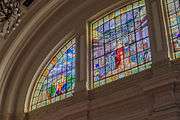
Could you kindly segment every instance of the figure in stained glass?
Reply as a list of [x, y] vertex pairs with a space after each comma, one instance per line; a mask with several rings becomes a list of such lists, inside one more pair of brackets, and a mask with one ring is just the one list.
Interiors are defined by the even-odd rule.
[[49, 62], [42, 73], [40, 75], [36, 84], [32, 98], [31, 106], [30, 110], [33, 110], [58, 101], [69, 97], [73, 95], [74, 89], [75, 80], [76, 80], [75, 74], [75, 70], [76, 52], [76, 48], [75, 39], [72, 39], [72, 40], [63, 46], [63, 48], [58, 51]]
[[[146, 12], [145, 0], [140, 0], [128, 5], [114, 11], [105, 16], [102, 17], [94, 22], [92, 21], [92, 29], [91, 33], [92, 37], [92, 63], [94, 67], [92, 71], [93, 81], [93, 88], [95, 88], [105, 84], [113, 81], [130, 75], [135, 74], [143, 70], [149, 69], [151, 65], [151, 55], [149, 35], [148, 24], [148, 20]], [[98, 26], [97, 23], [101, 23]]]

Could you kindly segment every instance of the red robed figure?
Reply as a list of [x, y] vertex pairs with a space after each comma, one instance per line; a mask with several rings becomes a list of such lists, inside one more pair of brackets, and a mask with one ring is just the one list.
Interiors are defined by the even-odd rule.
[[115, 60], [116, 68], [119, 68], [123, 63], [124, 50], [122, 46], [121, 48], [116, 49], [116, 55]]

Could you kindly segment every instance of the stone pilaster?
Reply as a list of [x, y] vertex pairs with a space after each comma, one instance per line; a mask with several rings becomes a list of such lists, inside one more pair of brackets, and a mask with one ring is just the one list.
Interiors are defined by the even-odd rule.
[[166, 38], [164, 22], [162, 11], [161, 6], [162, 8], [160, 0], [146, 0], [147, 6], [147, 10], [149, 19], [150, 29], [151, 48], [152, 52], [152, 56], [153, 66], [156, 66], [156, 64], [159, 64], [163, 62], [164, 61], [169, 61], [168, 54], [168, 50]]

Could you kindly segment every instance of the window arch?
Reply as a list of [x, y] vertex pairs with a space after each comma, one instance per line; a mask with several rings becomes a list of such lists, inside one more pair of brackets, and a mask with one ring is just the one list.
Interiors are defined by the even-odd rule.
[[150, 46], [148, 21], [146, 11], [145, 0], [138, 0], [140, 1], [134, 2], [114, 11], [113, 11], [106, 15], [94, 20], [90, 24], [91, 57], [91, 88], [96, 88], [100, 86], [116, 80], [121, 79], [127, 76], [138, 73], [151, 67], [151, 51]]
[[165, 0], [162, 2], [165, 2], [165, 7], [167, 11], [166, 14], [168, 23], [167, 28], [168, 26], [168, 35], [170, 36], [168, 36], [170, 40], [169, 41], [170, 50], [171, 58], [175, 59], [180, 58], [180, 1], [178, 0]]
[[36, 109], [50, 104], [64, 99], [69, 97], [73, 96], [75, 84], [76, 76], [75, 70], [76, 54], [76, 49], [75, 38], [63, 45], [63, 47], [55, 53], [48, 63], [42, 71], [39, 76], [36, 84], [34, 88], [30, 104], [30, 111]]

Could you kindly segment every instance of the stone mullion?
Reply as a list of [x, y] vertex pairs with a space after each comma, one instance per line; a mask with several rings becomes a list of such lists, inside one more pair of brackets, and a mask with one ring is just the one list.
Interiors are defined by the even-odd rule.
[[162, 14], [161, 8], [161, 4], [160, 0], [146, 0], [147, 9], [148, 19], [149, 17], [150, 37], [151, 44], [152, 56], [153, 66], [155, 66], [160, 63], [163, 63], [163, 61], [168, 61], [168, 50], [166, 40], [165, 28], [163, 19]]
[[[85, 24], [80, 24], [82, 25], [78, 25], [77, 29], [75, 34], [76, 34], [77, 51], [76, 68], [76, 75], [77, 79], [76, 79], [74, 101], [76, 101], [76, 103], [80, 103], [86, 104], [84, 109], [85, 110], [80, 113], [83, 114], [84, 118], [82, 119], [87, 120], [88, 118], [88, 92], [86, 87], [86, 83], [88, 75], [87, 74], [88, 70], [87, 69], [88, 65], [87, 52], [88, 50], [86, 44], [86, 28]], [[74, 117], [76, 116], [74, 115], [73, 115]]]
[[75, 28], [77, 28], [75, 35], [76, 33], [77, 47], [77, 54], [76, 69], [76, 73], [77, 77], [75, 89], [75, 96], [79, 96], [78, 97], [79, 100], [79, 97], [83, 99], [86, 99], [87, 101], [87, 89], [86, 87], [87, 75], [88, 77], [87, 72], [88, 72], [87, 69], [88, 65], [87, 58], [87, 52], [88, 48], [87, 50], [86, 35], [86, 29], [85, 22], [84, 24], [78, 25], [76, 26], [79, 26]]

